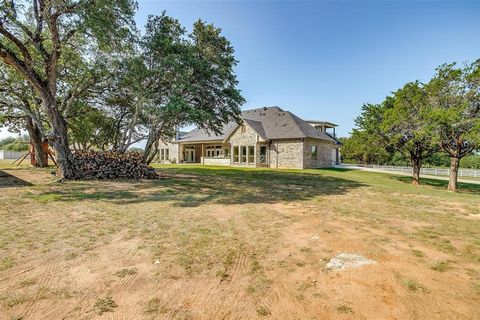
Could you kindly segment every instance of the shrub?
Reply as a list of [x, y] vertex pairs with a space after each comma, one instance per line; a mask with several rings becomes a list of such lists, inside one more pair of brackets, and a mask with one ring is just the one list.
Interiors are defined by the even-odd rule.
[[461, 159], [460, 163], [460, 167], [465, 168], [476, 169], [480, 169], [480, 155], [469, 155], [471, 156], [467, 156]]

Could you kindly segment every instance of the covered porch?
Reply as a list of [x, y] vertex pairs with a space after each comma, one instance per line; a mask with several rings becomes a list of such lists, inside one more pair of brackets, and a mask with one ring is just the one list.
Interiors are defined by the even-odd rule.
[[196, 163], [214, 165], [225, 165], [229, 166], [231, 163], [231, 147], [229, 143], [224, 143], [221, 141], [216, 142], [200, 143], [188, 143], [180, 144], [179, 147], [180, 163]]
[[206, 142], [191, 143], [193, 142], [179, 144], [179, 155], [180, 163], [195, 163], [207, 165], [242, 166], [265, 167], [269, 167], [269, 147], [268, 143], [257, 143], [250, 145], [238, 145], [219, 141], [204, 143]]

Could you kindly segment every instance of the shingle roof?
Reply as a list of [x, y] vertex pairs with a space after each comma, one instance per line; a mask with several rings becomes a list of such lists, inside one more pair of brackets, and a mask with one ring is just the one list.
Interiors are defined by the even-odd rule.
[[[324, 132], [319, 131], [303, 120], [292, 113], [275, 106], [276, 107], [267, 107], [243, 111], [241, 118], [265, 140], [289, 139], [310, 138], [331, 141], [333, 142], [337, 141]], [[220, 135], [209, 133], [202, 129], [195, 129], [183, 136], [178, 142], [218, 141], [223, 141], [237, 126], [236, 122], [231, 122], [224, 126]]]
[[181, 138], [175, 142], [189, 142], [212, 141], [222, 141], [236, 128], [237, 124], [234, 122], [229, 122], [222, 128], [222, 132], [218, 135], [213, 132], [209, 132], [203, 129], [197, 128], [191, 131], [180, 137]]

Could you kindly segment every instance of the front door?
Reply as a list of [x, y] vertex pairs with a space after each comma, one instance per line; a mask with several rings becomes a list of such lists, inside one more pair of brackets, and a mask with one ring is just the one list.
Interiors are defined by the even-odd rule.
[[195, 160], [195, 150], [193, 149], [186, 149], [185, 154], [185, 161], [188, 162], [194, 162]]

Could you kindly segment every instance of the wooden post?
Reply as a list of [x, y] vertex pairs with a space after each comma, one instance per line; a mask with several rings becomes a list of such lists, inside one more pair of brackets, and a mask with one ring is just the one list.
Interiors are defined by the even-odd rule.
[[[35, 148], [32, 143], [31, 145], [30, 143], [29, 149], [30, 155], [31, 165], [35, 167], [36, 165], [36, 155]], [[45, 162], [48, 167], [48, 155], [50, 151], [49, 150], [49, 146], [47, 142], [43, 142], [42, 145], [43, 154], [45, 155]]]

